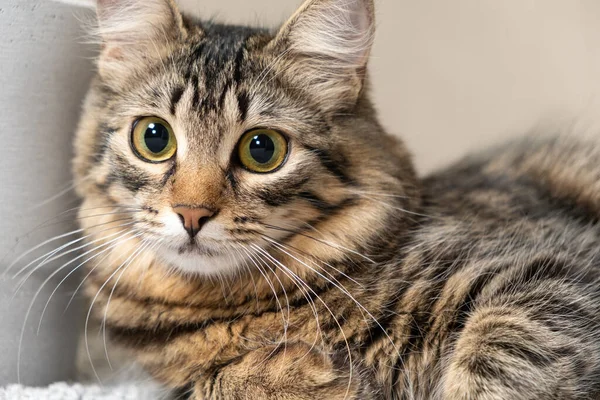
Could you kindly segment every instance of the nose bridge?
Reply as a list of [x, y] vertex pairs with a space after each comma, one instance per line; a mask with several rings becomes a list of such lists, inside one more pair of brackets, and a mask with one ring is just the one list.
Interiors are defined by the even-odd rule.
[[216, 208], [220, 200], [224, 184], [224, 174], [218, 166], [210, 165], [187, 165], [179, 168], [175, 174], [172, 189], [172, 202], [173, 206], [204, 207], [211, 209]]

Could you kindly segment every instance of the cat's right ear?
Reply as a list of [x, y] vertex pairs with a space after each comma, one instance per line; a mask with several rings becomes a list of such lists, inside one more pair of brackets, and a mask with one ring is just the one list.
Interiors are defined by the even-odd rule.
[[173, 44], [185, 37], [186, 33], [181, 15], [173, 0], [97, 0], [96, 4], [98, 23], [96, 35], [102, 40], [102, 51], [99, 62], [100, 74], [108, 77], [130, 73], [136, 69], [142, 67], [153, 59], [160, 59], [166, 55]]

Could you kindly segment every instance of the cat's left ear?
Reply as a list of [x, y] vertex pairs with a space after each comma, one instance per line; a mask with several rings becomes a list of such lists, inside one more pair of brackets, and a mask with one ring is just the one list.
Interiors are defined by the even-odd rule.
[[288, 62], [287, 69], [291, 69], [293, 73], [304, 84], [313, 85], [312, 93], [318, 93], [325, 107], [347, 106], [355, 103], [364, 85], [367, 65], [373, 42], [375, 30], [374, 0], [308, 0], [303, 5], [280, 30], [271, 44], [276, 50], [284, 54], [282, 58]]
[[117, 75], [128, 72], [147, 65], [149, 60], [158, 59], [169, 53], [169, 47], [183, 38], [186, 34], [181, 14], [173, 0], [97, 0], [96, 4], [98, 21], [97, 35], [101, 38], [103, 50], [99, 61], [100, 73], [106, 75]]

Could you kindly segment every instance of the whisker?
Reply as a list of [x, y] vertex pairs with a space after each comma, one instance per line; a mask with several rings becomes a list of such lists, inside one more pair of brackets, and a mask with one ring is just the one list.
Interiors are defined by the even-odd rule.
[[347, 191], [353, 194], [362, 195], [370, 195], [384, 197], [392, 198], [405, 199], [411, 199], [408, 196], [396, 195], [389, 193], [380, 192], [362, 191], [349, 188], [346, 188]]
[[[276, 291], [273, 283], [268, 277], [265, 271], [262, 270], [254, 258], [249, 250], [245, 247], [241, 247], [246, 253], [248, 257], [255, 266], [259, 272], [263, 277], [271, 289], [275, 297], [275, 301], [279, 308], [282, 316], [282, 321], [284, 332], [283, 340], [287, 340], [287, 333], [289, 325], [290, 306], [289, 301], [287, 294], [283, 285], [280, 280], [279, 282], [284, 292], [287, 304], [287, 312], [288, 318], [287, 322], [283, 313], [283, 307], [280, 301]], [[278, 280], [280, 278], [276, 277]], [[258, 300], [258, 294], [257, 297]]]
[[[100, 233], [117, 229], [121, 227], [134, 225], [135, 221], [130, 223], [122, 224], [113, 227], [107, 228], [95, 233], [86, 235], [86, 236], [76, 239], [66, 244], [62, 245], [58, 248], [47, 253], [37, 258], [20, 269], [12, 278], [15, 279], [24, 272], [32, 265], [43, 258], [44, 258], [35, 268], [26, 275], [25, 280], [42, 267], [50, 262], [89, 246], [104, 239], [102, 238], [96, 239], [81, 246], [66, 251], [56, 256], [56, 254], [63, 250], [92, 236]], [[121, 222], [117, 220], [101, 225], [106, 225], [110, 223]], [[111, 234], [107, 237], [113, 236]]]
[[49, 198], [35, 205], [31, 208], [31, 210], [35, 210], [40, 208], [63, 196], [71, 191], [75, 188], [76, 184], [73, 180], [71, 183], [67, 184], [65, 189], [58, 189], [60, 190], [57, 194], [53, 195]]
[[395, 210], [399, 211], [406, 214], [422, 217], [430, 218], [432, 216], [413, 211], [407, 210], [401, 207], [393, 205], [383, 201], [369, 196], [363, 195], [361, 196], [365, 198], [392, 209]]
[[[11, 298], [11, 301], [13, 301], [15, 297], [28, 280], [34, 273], [38, 271], [46, 264], [54, 260], [61, 258], [62, 257], [55, 257], [49, 260], [44, 260], [44, 262], [39, 264], [31, 271], [26, 275], [18, 282], [17, 287], [14, 293]], [[79, 259], [83, 258], [88, 254], [104, 246], [106, 244], [102, 244], [91, 249], [92, 250], [87, 251], [71, 260], [65, 265], [69, 265]], [[114, 236], [119, 234], [120, 232], [115, 233], [104, 237], [103, 240]], [[88, 243], [88, 246], [92, 244], [94, 243]], [[93, 242], [96, 242], [103, 239], [97, 240]], [[69, 252], [65, 252], [64, 255]], [[83, 248], [84, 246], [79, 247]]]
[[27, 251], [22, 254], [9, 265], [5, 270], [2, 275], [4, 279], [7, 273], [11, 269], [22, 259], [36, 250], [54, 241], [83, 232], [85, 229], [78, 229], [73, 231], [56, 236], [45, 241], [39, 244]]
[[[293, 250], [298, 254], [301, 254], [305, 256], [310, 259], [313, 264], [317, 263], [311, 259], [316, 259], [321, 263], [338, 273], [345, 278], [349, 280], [361, 288], [365, 286], [348, 275], [344, 272], [323, 260], [313, 255], [294, 246], [287, 244], [286, 248]], [[273, 241], [276, 241], [276, 239], [264, 234], [260, 234], [263, 238], [267, 238]], [[332, 275], [321, 266], [318, 266], [326, 273]]]
[[[86, 255], [103, 247], [119, 239], [120, 238], [116, 238], [106, 243], [101, 244], [72, 259], [68, 262], [64, 264], [57, 270], [52, 273], [50, 277], [54, 276], [59, 270], [86, 256]], [[41, 266], [37, 266], [34, 270], [30, 272], [27, 276], [22, 279], [15, 291], [11, 299], [11, 302], [16, 295], [27, 281]], [[102, 239], [106, 239], [116, 235], [118, 235], [126, 231], [125, 229], [121, 231], [107, 236]]]
[[[319, 337], [320, 332], [323, 340], [322, 333], [319, 328], [320, 327], [318, 313], [314, 303], [302, 287], [297, 281], [283, 270], [279, 269], [285, 276], [287, 276], [305, 298], [314, 315], [316, 323], [317, 331], [315, 334], [315, 338], [309, 351], [315, 347]], [[284, 335], [282, 338], [277, 344], [271, 353], [266, 358], [266, 359], [276, 351], [283, 342], [284, 348], [284, 356], [287, 349], [287, 329], [289, 326], [289, 320], [291, 317], [291, 312], [289, 309], [289, 301], [286, 291], [286, 296], [288, 308], [288, 318], [287, 323], [284, 319], [285, 327]], [[284, 290], [285, 292], [285, 287], [273, 269], [271, 269], [262, 257], [259, 257], [261, 264], [270, 271], [276, 278]], [[267, 259], [267, 261], [272, 263], [277, 270], [277, 266]], [[257, 257], [261, 253], [255, 253]]]
[[[26, 325], [36, 300], [39, 295], [47, 283], [49, 282], [66, 267], [76, 260], [76, 258], [58, 268], [51, 274], [47, 277], [35, 293], [26, 313], [19, 340], [17, 362], [17, 373], [18, 383], [21, 383], [20, 374], [21, 356], [21, 352], [23, 340], [25, 332]], [[96, 250], [103, 246], [99, 246], [91, 250], [92, 251]]]
[[[19, 261], [36, 250], [50, 243], [60, 239], [80, 233], [82, 233], [86, 230], [81, 228], [54, 237], [46, 240], [45, 241], [26, 251], [19, 256], [6, 268], [1, 277], [5, 277], [9, 270], [15, 266]], [[93, 226], [86, 229], [91, 229], [109, 224], [109, 223], [118, 222], [127, 219], [120, 219], [115, 221], [111, 221]], [[33, 231], [33, 230], [20, 237], [24, 237]], [[38, 227], [33, 229], [39, 229], [39, 228], [43, 227], [43, 224]], [[16, 247], [17, 243], [11, 251]]]
[[[107, 301], [104, 311], [102, 327], [102, 335], [105, 357], [108, 364], [110, 370], [113, 371], [113, 369], [108, 352], [106, 336], [106, 322], [109, 308], [112, 297], [121, 278], [131, 264], [135, 258], [135, 256], [129, 263], [121, 272], [117, 278], [112, 288]], [[140, 250], [140, 254], [145, 251], [150, 247], [150, 242], [146, 241], [144, 248]], [[155, 243], [154, 247], [157, 245]]]
[[[132, 207], [117, 206], [91, 207], [93, 208], [82, 209], [78, 206], [64, 211], [53, 217], [44, 221], [27, 232], [23, 234], [17, 238], [17, 242], [7, 254], [13, 252], [16, 247], [21, 239], [28, 236], [32, 233], [40, 229], [49, 227], [66, 222], [70, 222], [87, 218], [104, 216], [109, 214], [100, 214], [82, 217], [77, 217], [55, 221], [56, 220], [69, 213], [77, 211], [87, 211], [96, 209], [113, 208], [120, 209], [118, 208], [127, 209], [131, 211], [122, 211], [113, 214], [119, 214], [134, 213], [143, 210], [141, 209], [136, 209]], [[5, 255], [3, 259], [7, 257]]]
[[[302, 224], [318, 234], [318, 235], [325, 236], [325, 233], [324, 233], [309, 223], [305, 221], [299, 220]], [[352, 257], [345, 257], [344, 259], [348, 262], [355, 266], [359, 266], [358, 261], [353, 259]], [[286, 225], [295, 229], [297, 227], [294, 225], [280, 220], [280, 224]], [[354, 281], [346, 275], [347, 279], [348, 277], [352, 281], [362, 287], [362, 285], [356, 281]], [[310, 255], [313, 257], [318, 259], [319, 261], [323, 262], [325, 261], [317, 257]], [[295, 249], [301, 253], [301, 250], [291, 246], [288, 246]], [[334, 266], [328, 265], [336, 271], [340, 271], [333, 267]], [[292, 217], [288, 219], [296, 219]], [[275, 238], [271, 238], [275, 240]], [[307, 254], [306, 252], [303, 253]]]
[[[281, 268], [285, 270], [291, 275], [296, 277], [306, 288], [312, 292], [315, 297], [319, 300], [330, 314], [335, 322], [344, 340], [346, 347], [348, 356], [349, 368], [349, 380], [345, 397], [346, 399], [350, 392], [353, 375], [354, 366], [353, 365], [353, 359], [349, 343], [346, 335], [341, 325], [333, 312], [330, 308], [320, 296], [306, 283], [296, 274], [291, 270], [272, 256], [267, 252], [261, 249], [264, 254]], [[254, 246], [259, 249], [261, 247]]]
[[258, 291], [254, 277], [254, 275], [249, 265], [248, 264], [248, 259], [244, 259], [244, 254], [242, 253], [245, 253], [248, 258], [250, 258], [247, 250], [241, 246], [237, 247], [237, 246], [233, 248], [241, 257], [244, 261], [243, 267], [246, 270], [252, 281], [256, 302], [256, 310], [260, 309], [259, 304], [259, 300]]
[[262, 223], [266, 227], [272, 229], [299, 235], [310, 239], [326, 245], [333, 248], [337, 250], [344, 250], [356, 255], [372, 263], [372, 264], [376, 264], [376, 262], [370, 258], [356, 251], [342, 246], [338, 244], [326, 241], [322, 239], [316, 238], [305, 233], [292, 230], [273, 225]]
[[[51, 299], [58, 290], [63, 283], [74, 273], [81, 267], [90, 261], [94, 259], [100, 255], [108, 252], [118, 246], [136, 237], [137, 236], [132, 236], [126, 240], [119, 242], [113, 244], [88, 258], [79, 264], [68, 273], [58, 284], [52, 292], [49, 297], [45, 305], [41, 314], [40, 319], [37, 330], [38, 334], [39, 334], [45, 312], [50, 303]], [[116, 239], [120, 239], [126, 236], [126, 235], [136, 233], [136, 231], [130, 231]], [[121, 234], [127, 230], [124, 230], [120, 232]], [[69, 305], [67, 303], [67, 308]], [[109, 252], [107, 256], [110, 254]]]
[[[310, 297], [305, 289], [299, 284], [295, 278], [279, 268], [271, 260], [267, 259], [275, 269], [281, 271], [285, 276], [289, 278], [292, 282], [298, 289], [305, 299], [306, 299], [315, 319], [317, 330], [316, 330], [314, 339], [309, 350], [310, 351], [315, 347], [320, 336], [322, 341], [324, 340], [322, 331], [320, 328], [320, 320], [316, 306], [314, 302]], [[277, 278], [280, 283], [284, 287], [277, 275], [266, 263], [263, 263]], [[291, 311], [288, 311], [288, 322], [291, 317]], [[288, 302], [288, 308], [289, 306], [289, 300]]]
[[388, 339], [395, 351], [400, 354], [399, 350], [392, 339], [387, 332], [375, 317], [357, 300], [350, 294], [344, 286], [332, 281], [317, 271], [285, 250], [279, 245], [280, 250], [295, 260], [308, 268], [331, 284], [333, 285], [350, 299], [372, 319], [378, 326], [383, 332]]
[[[263, 238], [275, 246], [278, 250], [291, 257], [298, 262], [299, 262], [315, 272], [317, 271], [310, 267], [305, 263], [284, 250], [287, 248], [291, 248], [291, 246], [281, 244], [274, 239], [269, 237], [263, 236]], [[339, 282], [339, 280], [328, 271], [321, 267], [317, 265], [329, 278], [328, 282], [333, 284], [334, 283], [344, 288], [346, 295], [351, 297], [355, 302], [357, 302], [349, 293], [345, 286]], [[342, 275], [346, 277], [357, 284], [360, 288], [364, 286], [348, 277], [347, 277], [346, 273]], [[363, 317], [364, 318], [363, 310], [359, 308]]]
[[[68, 302], [65, 308], [64, 312], [66, 312], [68, 308], [72, 303], [77, 293], [81, 289], [85, 282], [98, 267], [101, 263], [103, 261], [111, 254], [107, 253], [106, 255], [99, 260], [96, 264], [86, 275], [75, 289]], [[129, 240], [137, 238], [143, 235], [139, 231], [134, 231], [134, 233], [140, 233], [124, 241], [123, 244]], [[113, 248], [123, 243], [118, 243], [110, 247]]]
[[145, 243], [143, 242], [105, 281], [101, 286], [92, 300], [86, 316], [84, 328], [84, 341], [87, 355], [90, 365], [95, 377], [101, 385], [102, 382], [98, 374], [93, 362], [89, 346], [88, 331], [89, 322], [91, 314], [94, 304], [101, 292], [104, 288], [112, 279], [125, 265], [129, 265], [129, 261], [134, 259], [139, 252], [143, 247]]
[[[271, 238], [263, 236], [263, 238], [275, 246], [278, 250], [287, 255], [308, 268], [313, 272], [317, 272], [307, 264], [291, 254], [284, 249], [291, 247], [282, 244]], [[319, 275], [330, 283], [337, 287], [339, 286], [345, 289], [341, 292], [343, 293], [357, 303], [362, 307], [362, 305], [356, 300], [354, 298], [340, 281], [328, 271], [321, 267], [319, 267], [323, 272], [329, 276], [329, 278]], [[359, 309], [364, 318], [363, 310], [360, 307]], [[363, 286], [359, 284], [361, 287]]]

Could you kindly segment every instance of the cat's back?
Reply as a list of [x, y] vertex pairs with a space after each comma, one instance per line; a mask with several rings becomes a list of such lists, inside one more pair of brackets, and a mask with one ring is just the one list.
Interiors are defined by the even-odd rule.
[[[448, 333], [463, 325], [477, 305], [496, 301], [526, 303], [534, 310], [539, 310], [556, 296], [573, 305], [581, 302], [600, 305], [600, 147], [598, 143], [577, 141], [565, 137], [514, 142], [476, 157], [469, 158], [424, 180], [422, 219], [416, 226], [412, 241], [406, 249], [407, 259], [404, 269], [408, 275], [415, 274], [427, 290], [423, 298], [430, 298], [437, 315], [454, 314], [454, 322], [446, 326]], [[556, 311], [556, 317], [567, 311], [561, 304]], [[592, 315], [600, 315], [600, 306], [593, 306]], [[595, 317], [596, 322], [600, 325], [600, 317]]]
[[[423, 180], [423, 205], [410, 242], [402, 251], [399, 272], [402, 282], [410, 282], [411, 300], [394, 311], [399, 313], [411, 311], [410, 347], [418, 350], [408, 362], [417, 370], [450, 371], [445, 382], [461, 382], [465, 376], [483, 374], [496, 362], [516, 377], [529, 374], [540, 384], [526, 389], [532, 393], [543, 385], [539, 373], [545, 367], [575, 381], [598, 370], [600, 356], [600, 146], [591, 142], [578, 142], [561, 138], [531, 140], [514, 143], [466, 160]], [[440, 379], [435, 373], [417, 377], [417, 382], [426, 379], [434, 382]], [[445, 367], [436, 370], [430, 364], [439, 359]], [[526, 367], [508, 366], [516, 359]], [[434, 384], [429, 390], [442, 390]], [[548, 387], [557, 383], [548, 379]], [[426, 392], [425, 399], [434, 392]]]
[[566, 229], [595, 229], [600, 216], [600, 141], [587, 141], [564, 137], [519, 140], [465, 159], [455, 165], [429, 177], [424, 180], [424, 213], [434, 220], [462, 220], [474, 224], [473, 229], [477, 231], [478, 227], [493, 226], [497, 229], [519, 226], [543, 227], [562, 226]]
[[521, 262], [544, 255], [551, 257], [564, 257], [569, 260], [582, 259], [590, 262], [586, 266], [600, 268], [600, 145], [600, 141], [577, 141], [572, 138], [556, 137], [547, 139], [522, 140], [494, 149], [479, 156], [468, 158], [454, 166], [424, 179], [424, 204], [423, 213], [428, 222], [420, 225], [417, 243], [430, 243], [426, 246], [436, 252], [434, 244], [461, 253], [468, 251], [472, 257], [515, 257]]

